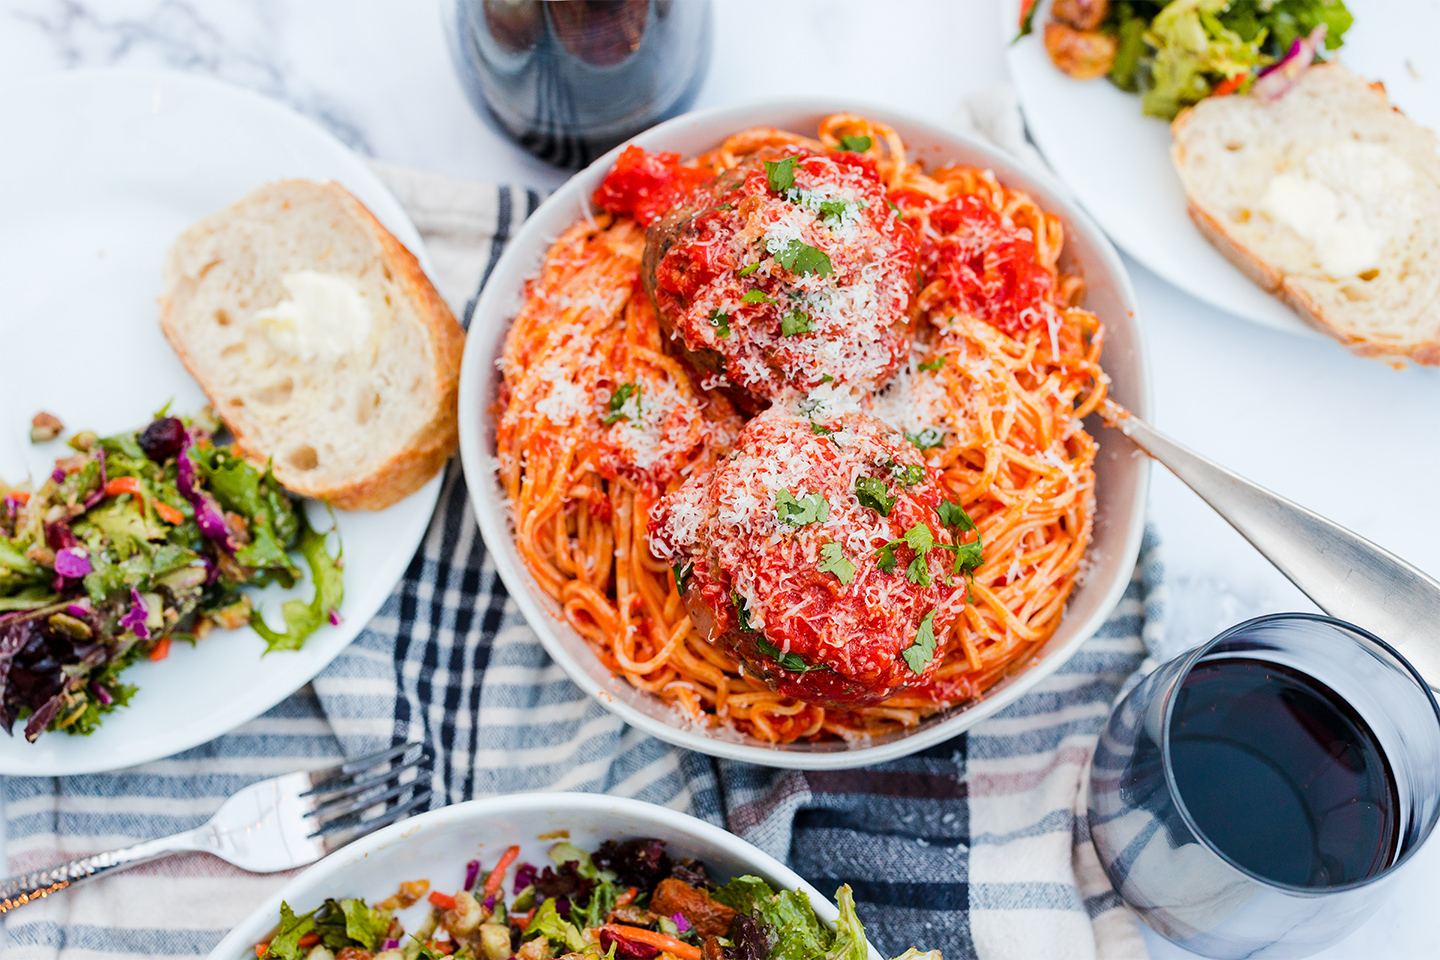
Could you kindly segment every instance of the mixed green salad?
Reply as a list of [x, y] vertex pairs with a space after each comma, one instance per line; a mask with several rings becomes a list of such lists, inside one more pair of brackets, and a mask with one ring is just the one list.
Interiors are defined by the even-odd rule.
[[[268, 940], [255, 944], [256, 957], [284, 960], [416, 960], [451, 957], [467, 960], [517, 960], [658, 958], [662, 960], [867, 960], [870, 951], [848, 885], [837, 892], [840, 915], [834, 931], [819, 921], [807, 897], [799, 891], [777, 891], [759, 877], [742, 876], [718, 885], [699, 860], [669, 857], [662, 839], [607, 840], [591, 855], [568, 841], [555, 844], [548, 853], [554, 865], [516, 864], [521, 848], [511, 846], [487, 872], [478, 860], [469, 861], [462, 885], [451, 894], [431, 890], [428, 880], [406, 881], [393, 896], [371, 905], [360, 899], [331, 899], [308, 913], [298, 914], [282, 903], [280, 924]], [[427, 900], [421, 919], [408, 929], [397, 915], [423, 900]], [[910, 950], [896, 960], [942, 960], [940, 953]], [[515, 868], [508, 898], [505, 881], [513, 864]]]
[[[11, 733], [16, 720], [25, 720], [24, 735], [32, 742], [48, 729], [88, 736], [109, 713], [127, 704], [137, 688], [121, 681], [123, 671], [141, 658], [164, 660], [173, 641], [196, 642], [216, 626], [233, 630], [248, 623], [267, 641], [267, 650], [296, 650], [323, 622], [337, 623], [342, 593], [341, 557], [328, 554], [325, 534], [310, 527], [303, 509], [266, 470], [258, 469], [213, 439], [218, 424], [209, 412], [186, 420], [160, 413], [141, 431], [102, 438], [87, 430], [69, 438], [70, 451], [38, 489], [13, 488], [0, 481], [0, 724]], [[278, 583], [290, 588], [303, 578], [296, 556], [307, 564], [316, 587], [312, 601], [289, 600], [284, 606], [285, 631], [270, 629], [242, 589]], [[35, 418], [32, 441], [50, 440], [60, 433], [59, 421], [43, 413]]]
[[[1084, 78], [1105, 75], [1120, 88], [1141, 94], [1144, 113], [1168, 119], [1207, 96], [1249, 92], [1256, 82], [1293, 59], [1303, 59], [1302, 70], [1322, 51], [1338, 50], [1353, 19], [1342, 0], [1066, 0], [1055, 0], [1045, 31], [1046, 46], [1055, 64], [1070, 74]], [[1029, 32], [1036, 5], [1027, 6], [1021, 34]]]

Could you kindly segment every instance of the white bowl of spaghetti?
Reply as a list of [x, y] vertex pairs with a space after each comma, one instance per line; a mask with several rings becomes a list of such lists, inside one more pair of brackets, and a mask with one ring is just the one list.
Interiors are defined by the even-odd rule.
[[[1032, 250], [1039, 284], [1026, 287], [1046, 321], [1004, 332], [980, 317], [975, 303], [917, 273], [913, 350], [873, 408], [911, 439], [905, 417], [927, 416], [941, 439], [921, 447], [944, 489], [974, 517], [984, 562], [969, 571], [963, 606], [945, 628], [925, 687], [855, 708], [823, 706], [778, 692], [694, 627], [681, 593], [685, 579], [649, 550], [645, 530], [656, 499], [728, 454], [726, 424], [747, 418], [668, 347], [639, 279], [643, 229], [625, 215], [599, 212], [590, 200], [624, 148], [602, 157], [559, 189], [524, 223], [496, 265], [472, 316], [460, 385], [461, 453], [479, 525], [501, 578], [548, 651], [576, 683], [628, 723], [669, 742], [710, 755], [787, 768], [845, 768], [895, 759], [948, 739], [1011, 703], [1065, 662], [1112, 614], [1133, 574], [1143, 529], [1149, 462], [1089, 412], [1105, 393], [1143, 417], [1149, 410], [1148, 376], [1133, 291], [1117, 254], [1095, 225], [1044, 176], [1026, 170], [994, 148], [889, 110], [814, 98], [716, 108], [673, 119], [634, 138], [643, 150], [698, 157], [718, 171], [755, 142], [834, 150], [842, 132], [865, 146], [901, 217], [910, 212], [922, 252], [950, 222], [934, 212], [942, 202], [994, 210], [1015, 250]], [[623, 450], [603, 438], [627, 398], [621, 390], [585, 387], [635, 378], [605, 365], [649, 363], [644, 396], [688, 403], [696, 425], [681, 468], [649, 486], [611, 468], [616, 457], [654, 457], [638, 413]], [[995, 261], [984, 241], [978, 250], [960, 244], [986, 284]]]

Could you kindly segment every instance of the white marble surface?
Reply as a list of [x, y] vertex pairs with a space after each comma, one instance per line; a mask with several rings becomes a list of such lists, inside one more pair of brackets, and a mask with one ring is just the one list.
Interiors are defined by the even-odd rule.
[[[554, 186], [564, 178], [496, 136], [472, 113], [450, 66], [436, 5], [428, 0], [91, 0], [0, 0], [0, 86], [67, 68], [110, 65], [163, 67], [210, 74], [275, 97], [322, 123], [362, 154], [455, 175]], [[1158, 426], [1199, 450], [1439, 574], [1440, 370], [1393, 369], [1353, 357], [1337, 346], [1272, 331], [1220, 314], [1131, 265], [1150, 342]], [[980, 0], [879, 0], [825, 3], [808, 0], [717, 0], [717, 52], [698, 106], [780, 94], [827, 93], [896, 106], [940, 121], [951, 116], [964, 95], [1005, 80], [997, 4]], [[1313, 607], [1205, 506], [1163, 470], [1156, 470], [1151, 511], [1166, 541], [1171, 616], [1167, 646], [1178, 651], [1254, 614]], [[1412, 862], [1385, 906], [1353, 936], [1320, 956], [1336, 958], [1440, 957], [1440, 931], [1433, 903], [1440, 899], [1440, 841], [1434, 841]], [[1440, 75], [1440, 52], [1410, 63], [1418, 75]], [[1190, 956], [1150, 936], [1153, 958]], [[0, 149], [23, 149], [1, 131]], [[1350, 2], [1363, 19], [1364, 0]]]

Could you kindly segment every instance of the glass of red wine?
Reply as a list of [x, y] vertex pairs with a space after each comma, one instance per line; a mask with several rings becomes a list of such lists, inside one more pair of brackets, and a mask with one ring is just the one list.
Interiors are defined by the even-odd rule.
[[1440, 820], [1440, 708], [1424, 679], [1386, 643], [1353, 625], [1314, 614], [1277, 614], [1241, 623], [1201, 647], [1156, 669], [1118, 703], [1099, 740], [1092, 769], [1088, 820], [1094, 846], [1117, 893], [1158, 933], [1193, 952], [1216, 958], [1308, 956], [1342, 939], [1375, 910], [1395, 877]]
[[683, 112], [694, 102], [709, 66], [712, 44], [712, 12], [709, 0], [440, 0], [453, 60], [468, 97], [480, 115], [532, 154], [557, 166], [577, 169], [654, 124]]

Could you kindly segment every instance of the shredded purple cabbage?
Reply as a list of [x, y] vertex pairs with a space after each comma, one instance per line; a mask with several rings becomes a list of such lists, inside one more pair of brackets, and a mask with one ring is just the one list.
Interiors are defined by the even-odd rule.
[[486, 910], [493, 910], [497, 894], [492, 894], [486, 898], [483, 904]]
[[1260, 72], [1250, 91], [1251, 95], [1266, 101], [1273, 101], [1284, 95], [1311, 66], [1326, 34], [1327, 24], [1320, 23], [1305, 37], [1295, 39], [1283, 59]]
[[65, 610], [70, 616], [81, 618], [87, 617], [94, 612], [92, 607], [88, 598], [82, 598], [80, 601], [70, 603]]
[[[472, 860], [467, 863], [464, 885], [464, 889], [468, 891], [473, 889], [479, 874], [480, 868], [480, 862], [477, 860]], [[331, 624], [335, 623], [333, 612]]]
[[338, 612], [338, 610], [332, 610], [329, 614], [329, 621], [332, 626], [339, 626], [343, 622], [343, 618]]
[[75, 546], [62, 549], [56, 553], [54, 567], [56, 573], [64, 577], [73, 578], [80, 578], [90, 573], [93, 569], [86, 550], [82, 547]]
[[52, 481], [59, 483], [63, 482], [66, 476], [65, 471], [58, 467], [52, 472], [51, 477]]
[[399, 948], [400, 944], [399, 940], [395, 938], [388, 938], [383, 941], [382, 949], [387, 950]]
[[527, 887], [533, 885], [538, 874], [536, 867], [526, 861], [517, 867], [513, 890], [514, 894], [519, 894]]
[[150, 633], [146, 622], [148, 615], [148, 610], [143, 598], [135, 588], [131, 589], [132, 605], [130, 609], [119, 621], [121, 626], [132, 631], [138, 639], [150, 639]]
[[669, 916], [676, 925], [678, 932], [682, 934], [687, 932], [692, 929], [691, 925], [682, 912], [678, 912]]
[[102, 704], [107, 706], [113, 704], [114, 699], [109, 690], [104, 686], [97, 682], [92, 682], [89, 686], [91, 690]]
[[190, 454], [190, 439], [187, 433], [184, 447], [177, 456], [177, 487], [181, 493], [194, 507], [196, 520], [202, 534], [227, 551], [232, 552], [227, 525], [218, 503], [211, 494], [199, 489], [196, 483], [196, 469]]

